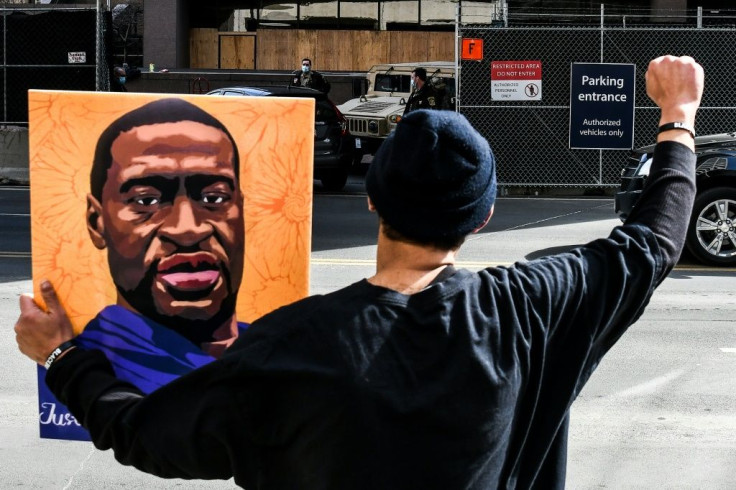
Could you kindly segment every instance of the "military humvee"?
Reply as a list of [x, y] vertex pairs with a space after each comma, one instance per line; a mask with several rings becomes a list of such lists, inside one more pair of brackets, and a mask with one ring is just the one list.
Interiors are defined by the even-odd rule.
[[367, 89], [361, 97], [350, 100], [337, 107], [348, 120], [350, 134], [356, 137], [355, 162], [360, 163], [364, 154], [374, 154], [382, 142], [395, 128], [403, 114], [406, 102], [410, 95], [410, 76], [413, 69], [420, 66], [427, 70], [427, 81], [434, 87], [437, 97], [437, 104], [440, 108], [454, 110], [456, 89], [455, 82], [455, 63], [450, 61], [428, 62], [381, 64], [373, 66], [366, 75]]

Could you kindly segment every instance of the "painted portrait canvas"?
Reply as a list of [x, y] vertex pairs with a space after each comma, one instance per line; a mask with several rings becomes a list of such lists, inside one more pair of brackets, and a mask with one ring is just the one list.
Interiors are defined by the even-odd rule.
[[[102, 350], [110, 360], [116, 375], [148, 393], [196, 368], [217, 359], [257, 317], [308, 295], [312, 197], [314, 104], [313, 99], [42, 91], [29, 91], [29, 107], [32, 260], [34, 291], [45, 278], [53, 282], [74, 326], [79, 347]], [[44, 385], [45, 368], [38, 367], [40, 437], [85, 440], [90, 436]]]

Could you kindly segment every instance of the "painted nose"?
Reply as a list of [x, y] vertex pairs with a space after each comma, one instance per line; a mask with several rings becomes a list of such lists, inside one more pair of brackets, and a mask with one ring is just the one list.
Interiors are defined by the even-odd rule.
[[211, 235], [212, 231], [212, 226], [200, 218], [196, 207], [187, 196], [177, 196], [174, 201], [170, 212], [164, 221], [163, 225], [160, 229], [160, 234], [164, 237], [182, 246], [190, 246], [195, 245]]

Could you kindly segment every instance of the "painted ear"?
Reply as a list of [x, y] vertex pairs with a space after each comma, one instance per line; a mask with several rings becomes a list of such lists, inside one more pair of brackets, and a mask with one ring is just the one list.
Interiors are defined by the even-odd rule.
[[367, 202], [368, 210], [371, 212], [375, 212], [376, 210], [376, 209], [370, 197], [367, 197]]
[[102, 207], [99, 201], [95, 197], [88, 193], [87, 200], [86, 221], [88, 230], [91, 240], [95, 247], [101, 250], [106, 248], [106, 242], [104, 236], [105, 229], [102, 214]]

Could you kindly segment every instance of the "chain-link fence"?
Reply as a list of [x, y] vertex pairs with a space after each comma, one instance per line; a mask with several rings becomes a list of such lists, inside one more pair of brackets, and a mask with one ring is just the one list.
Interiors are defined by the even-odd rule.
[[[458, 24], [458, 37], [483, 39], [484, 45], [483, 61], [460, 61], [458, 108], [489, 141], [497, 158], [499, 181], [504, 186], [540, 186], [611, 187], [619, 184], [621, 170], [625, 163], [627, 151], [569, 149], [570, 73], [572, 63], [628, 63], [636, 65], [635, 135], [634, 147], [654, 142], [659, 112], [646, 95], [644, 75], [650, 60], [664, 54], [692, 56], [703, 65], [706, 76], [705, 91], [697, 123], [697, 133], [702, 134], [736, 131], [736, 92], [731, 84], [736, 70], [736, 29], [732, 27], [704, 27], [690, 26], [664, 27], [660, 25], [577, 27], [572, 26], [498, 27], [483, 25]], [[494, 60], [542, 60], [542, 101], [492, 101], [491, 64]]]
[[2, 92], [2, 110], [0, 124], [26, 126], [28, 119], [28, 89], [65, 90], [107, 90], [109, 86], [109, 70], [106, 51], [108, 45], [109, 13], [101, 13], [99, 20], [96, 7], [74, 8], [14, 8], [0, 8], [0, 19], [2, 57], [0, 68], [0, 88]]

